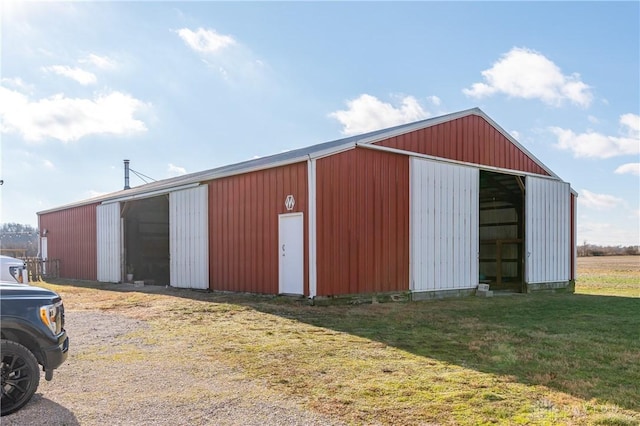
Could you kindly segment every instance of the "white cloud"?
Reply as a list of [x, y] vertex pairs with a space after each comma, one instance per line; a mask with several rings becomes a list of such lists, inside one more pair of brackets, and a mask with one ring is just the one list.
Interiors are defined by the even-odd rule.
[[516, 130], [513, 130], [509, 132], [510, 135], [517, 140], [519, 139], [521, 135], [519, 134], [521, 133]]
[[434, 95], [432, 96], [427, 97], [428, 101], [432, 103], [435, 106], [440, 106], [441, 104], [441, 99], [437, 96]]
[[26, 84], [21, 78], [17, 77], [18, 78], [2, 78], [0, 81], [4, 86], [11, 87], [22, 90], [24, 92], [29, 92], [33, 91], [33, 86], [31, 85]]
[[91, 53], [86, 58], [78, 60], [80, 63], [91, 64], [101, 69], [106, 70], [112, 70], [117, 68], [117, 63], [112, 59], [106, 56], [101, 56]]
[[199, 54], [200, 60], [210, 69], [217, 73], [224, 82], [230, 86], [242, 90], [249, 88], [259, 88], [263, 87], [272, 88], [272, 84], [267, 81], [271, 71], [267, 63], [263, 60], [257, 58], [250, 48], [235, 40], [232, 36], [218, 34], [215, 30], [199, 28], [195, 31], [183, 27], [183, 29], [173, 31], [185, 42], [185, 44]]
[[479, 98], [501, 93], [511, 97], [530, 99], [539, 99], [548, 104], [557, 106], [566, 100], [583, 107], [589, 106], [593, 97], [589, 86], [581, 81], [579, 74], [564, 75], [559, 67], [543, 55], [535, 51], [524, 48], [514, 48], [505, 54], [489, 69], [481, 71], [485, 82], [474, 83], [470, 88], [463, 89], [463, 93], [470, 97]]
[[633, 113], [628, 113], [621, 116], [619, 121], [623, 128], [622, 131], [627, 134], [630, 138], [640, 139], [640, 115], [632, 114]]
[[589, 131], [581, 134], [577, 134], [570, 130], [552, 126], [549, 130], [557, 136], [558, 140], [557, 147], [561, 149], [572, 151], [575, 157], [610, 158], [610, 157], [626, 155], [640, 155], [640, 117], [633, 114], [625, 114], [620, 117], [620, 123], [623, 129], [620, 136], [608, 136], [597, 132]]
[[184, 42], [191, 48], [197, 52], [204, 53], [214, 53], [229, 46], [233, 45], [237, 42], [231, 36], [218, 34], [215, 30], [206, 29], [202, 28], [198, 28], [195, 32], [187, 28], [183, 28], [175, 31]]
[[55, 168], [54, 164], [49, 160], [45, 159], [43, 160], [42, 161], [42, 166], [46, 169], [50, 170], [54, 170]]
[[79, 68], [73, 68], [68, 66], [56, 65], [52, 65], [54, 66], [44, 67], [43, 69], [54, 73], [74, 80], [82, 85], [96, 84], [97, 80], [96, 75], [90, 72], [83, 70]]
[[2, 119], [2, 126], [1, 131], [7, 133], [19, 133], [27, 141], [40, 141], [46, 138], [54, 138], [64, 142], [75, 141], [85, 136], [97, 134], [107, 134], [122, 135], [148, 130], [143, 122], [134, 118], [135, 114], [149, 106], [125, 93], [117, 92], [98, 95], [93, 99], [68, 98], [61, 94], [33, 101], [26, 96], [16, 91], [0, 87], [0, 115]]
[[563, 149], [572, 151], [575, 157], [611, 158], [615, 156], [636, 154], [640, 151], [638, 145], [638, 141], [630, 138], [608, 136], [598, 133], [590, 131], [586, 133], [578, 134], [572, 132], [574, 131], [555, 127], [549, 129], [555, 134], [558, 139], [557, 147]]
[[367, 94], [362, 94], [358, 98], [347, 101], [348, 109], [336, 111], [329, 114], [329, 116], [339, 121], [343, 126], [342, 133], [346, 135], [353, 135], [402, 124], [427, 118], [430, 114], [424, 110], [417, 100], [411, 96], [407, 96], [401, 99], [401, 104], [397, 107], [385, 102], [381, 101], [375, 97]]
[[[229, 75], [227, 71], [224, 67], [220, 66], [218, 69], [218, 70], [220, 74], [223, 79], [228, 81], [229, 79]], [[207, 63], [206, 60], [205, 63]]]
[[624, 246], [640, 244], [640, 235], [637, 226], [627, 227], [622, 227], [609, 223], [586, 221], [578, 221], [577, 237], [580, 242], [586, 241], [591, 244], [614, 246], [622, 245]]
[[167, 171], [168, 171], [171, 176], [178, 176], [186, 174], [187, 172], [185, 168], [177, 166], [171, 163], [169, 163]]
[[621, 165], [617, 169], [616, 167], [615, 173], [618, 174], [631, 174], [640, 176], [640, 163], [629, 163]]
[[623, 200], [614, 196], [606, 194], [599, 194], [586, 190], [582, 190], [578, 199], [581, 206], [598, 210], [609, 210], [614, 208], [623, 203]]

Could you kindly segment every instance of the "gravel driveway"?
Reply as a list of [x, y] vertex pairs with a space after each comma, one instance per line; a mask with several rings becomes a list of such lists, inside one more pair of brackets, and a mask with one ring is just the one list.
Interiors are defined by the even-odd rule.
[[96, 358], [96, 354], [117, 353], [119, 347], [134, 345], [144, 348], [143, 342], [126, 336], [132, 332], [145, 330], [147, 323], [120, 314], [95, 311], [66, 311], [66, 328], [70, 337], [70, 355], [66, 363], [57, 370], [51, 382], [46, 382], [43, 374], [38, 390], [29, 404], [16, 413], [3, 417], [0, 422], [3, 426], [16, 425], [92, 425], [96, 424], [131, 425], [339, 425], [335, 420], [305, 410], [299, 402], [275, 393], [260, 383], [243, 377], [240, 372], [225, 366], [213, 366], [206, 376], [196, 375], [186, 367], [171, 360], [180, 354], [167, 354], [164, 362], [137, 360], [122, 363]]

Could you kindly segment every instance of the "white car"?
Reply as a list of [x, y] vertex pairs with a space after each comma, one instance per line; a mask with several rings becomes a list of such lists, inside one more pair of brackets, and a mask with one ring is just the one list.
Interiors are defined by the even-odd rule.
[[28, 281], [26, 264], [24, 260], [2, 255], [0, 257], [0, 281], [5, 282], [22, 283], [26, 284]]

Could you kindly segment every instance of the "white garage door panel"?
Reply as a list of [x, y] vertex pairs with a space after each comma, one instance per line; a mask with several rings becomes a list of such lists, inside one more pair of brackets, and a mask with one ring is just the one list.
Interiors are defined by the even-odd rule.
[[170, 237], [170, 284], [174, 287], [204, 289], [209, 287], [208, 229], [208, 185], [204, 185], [194, 188], [170, 193], [169, 211]]
[[526, 266], [526, 282], [531, 283], [562, 282], [570, 280], [571, 246], [570, 241], [570, 188], [568, 183], [547, 179], [528, 176], [526, 180], [526, 248], [527, 253]]
[[411, 158], [410, 221], [411, 247], [411, 291], [427, 291], [472, 288], [478, 284], [478, 232], [479, 174], [478, 169], [415, 158]]
[[120, 238], [121, 234], [120, 204], [116, 202], [97, 206], [96, 216], [97, 218], [97, 280], [101, 282], [121, 282], [121, 242]]

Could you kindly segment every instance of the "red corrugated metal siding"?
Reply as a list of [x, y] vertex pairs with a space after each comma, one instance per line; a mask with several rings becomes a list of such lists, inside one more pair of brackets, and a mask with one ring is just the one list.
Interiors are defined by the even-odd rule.
[[545, 170], [480, 116], [472, 115], [387, 139], [376, 143], [378, 145], [465, 162], [544, 175], [549, 175]]
[[[215, 290], [272, 294], [278, 294], [279, 288], [278, 214], [304, 212], [304, 292], [308, 295], [308, 178], [307, 163], [303, 162], [290, 165], [209, 181], [209, 214], [210, 289]], [[284, 202], [289, 193], [295, 197], [295, 205], [293, 211], [287, 211]]]
[[317, 296], [408, 290], [409, 274], [409, 162], [406, 156], [358, 148], [317, 160], [316, 181], [317, 185]]
[[97, 245], [96, 222], [96, 203], [39, 215], [39, 230], [48, 229], [47, 237], [48, 259], [60, 259], [60, 277], [74, 279], [97, 280]]

